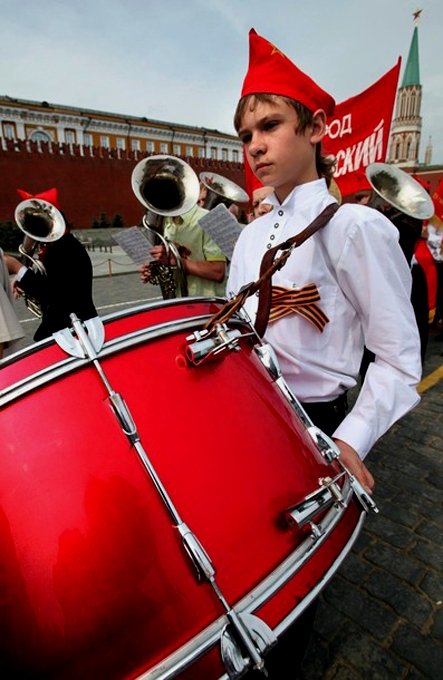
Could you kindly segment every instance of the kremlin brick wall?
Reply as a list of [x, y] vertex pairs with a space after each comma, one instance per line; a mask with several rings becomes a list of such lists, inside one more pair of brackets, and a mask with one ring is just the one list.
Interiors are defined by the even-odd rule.
[[[120, 215], [126, 227], [139, 224], [146, 210], [132, 192], [131, 181], [132, 170], [139, 161], [152, 154], [64, 144], [50, 144], [39, 142], [4, 140], [0, 146], [0, 222], [14, 221], [14, 211], [21, 199], [17, 192], [17, 188], [35, 194], [57, 186], [60, 206], [71, 226], [75, 229], [91, 228], [93, 221], [98, 220], [103, 213], [110, 223], [116, 215]], [[198, 175], [202, 172], [212, 172], [222, 175], [245, 189], [244, 168], [243, 163], [190, 157], [182, 157]]]

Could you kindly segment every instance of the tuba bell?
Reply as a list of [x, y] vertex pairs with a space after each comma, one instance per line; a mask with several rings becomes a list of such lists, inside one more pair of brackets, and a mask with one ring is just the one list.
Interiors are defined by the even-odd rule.
[[397, 167], [384, 163], [372, 163], [366, 167], [366, 176], [377, 196], [401, 213], [417, 220], [423, 220], [431, 218], [434, 213], [434, 206], [431, 198], [427, 191], [409, 174]]
[[[199, 182], [196, 174], [189, 165], [177, 157], [165, 155], [155, 155], [142, 160], [134, 168], [131, 180], [132, 188], [137, 198], [148, 209], [142, 220], [142, 224], [154, 237], [155, 242], [164, 245], [168, 262], [166, 265], [157, 262], [151, 263], [152, 271], [151, 282], [155, 285], [160, 285], [163, 298], [168, 299], [177, 297], [177, 293], [182, 297], [188, 296], [187, 283], [181, 256], [176, 245], [163, 236], [164, 217], [174, 217], [186, 213], [197, 203], [199, 192]], [[177, 264], [177, 280], [174, 275], [174, 271], [170, 263], [171, 254], [175, 259]]]
[[[42, 244], [55, 242], [62, 237], [66, 229], [66, 223], [60, 211], [52, 204], [42, 199], [33, 198], [22, 201], [16, 208], [14, 217], [17, 225], [25, 235], [22, 243], [18, 249], [23, 258], [29, 262], [29, 268], [36, 273], [46, 277], [46, 270], [42, 261], [39, 256]], [[25, 304], [36, 317], [41, 318], [43, 314], [40, 301], [24, 293]]]
[[227, 208], [234, 203], [247, 203], [249, 200], [248, 194], [239, 186], [232, 181], [216, 173], [202, 172], [199, 176], [201, 183], [206, 189], [207, 193], [203, 203], [202, 207], [208, 210], [211, 210], [222, 202]]

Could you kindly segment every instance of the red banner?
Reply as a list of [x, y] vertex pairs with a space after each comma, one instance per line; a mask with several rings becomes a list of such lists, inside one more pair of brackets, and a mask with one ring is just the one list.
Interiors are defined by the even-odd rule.
[[435, 215], [439, 220], [443, 221], [443, 179], [441, 179], [435, 191], [432, 196], [432, 198], [434, 205]]
[[386, 162], [387, 150], [401, 62], [400, 58], [395, 66], [365, 91], [337, 105], [334, 114], [328, 121], [328, 130], [323, 142], [324, 153], [333, 155], [338, 159], [334, 176], [342, 195], [345, 196], [370, 187], [365, 175], [366, 166], [374, 162]]

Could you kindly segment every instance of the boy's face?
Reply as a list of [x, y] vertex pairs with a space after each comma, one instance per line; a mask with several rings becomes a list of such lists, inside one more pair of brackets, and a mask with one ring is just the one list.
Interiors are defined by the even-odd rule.
[[253, 111], [249, 106], [245, 110], [239, 132], [239, 136], [243, 143], [252, 170], [264, 185], [273, 187], [281, 203], [295, 187], [318, 178], [315, 159], [316, 144], [321, 140], [325, 132], [325, 113], [320, 110], [314, 114], [313, 123], [306, 128], [303, 133], [297, 134], [298, 118], [296, 111], [280, 97], [275, 96], [272, 103], [255, 100]]

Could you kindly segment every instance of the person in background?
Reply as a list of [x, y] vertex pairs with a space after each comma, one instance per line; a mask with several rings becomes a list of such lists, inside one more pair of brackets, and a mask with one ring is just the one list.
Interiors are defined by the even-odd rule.
[[[175, 244], [181, 256], [182, 264], [186, 278], [189, 296], [225, 296], [226, 258], [216, 243], [199, 225], [199, 220], [209, 212], [197, 204], [189, 211], [181, 216], [164, 218], [163, 236]], [[164, 245], [155, 245], [150, 252], [154, 259], [162, 264], [168, 264]], [[144, 284], [151, 280], [151, 265], [147, 263], [141, 267], [141, 279]], [[170, 263], [173, 268], [177, 264], [171, 255]]]
[[3, 251], [0, 247], [0, 360], [3, 356], [4, 352], [20, 339], [24, 337], [24, 333], [14, 308], [13, 297], [6, 256], [5, 257]]
[[434, 327], [441, 330], [435, 336], [435, 340], [443, 341], [443, 177], [431, 196], [434, 206], [434, 215], [430, 220], [428, 224], [428, 245], [434, 258], [437, 274], [437, 304], [436, 316], [434, 323]]
[[360, 191], [355, 194], [355, 202], [361, 205], [368, 205], [369, 202], [371, 197], [371, 191], [369, 190], [362, 190], [364, 191]]
[[265, 200], [273, 190], [272, 187], [263, 186], [255, 189], [252, 194], [252, 219], [256, 219], [256, 218], [269, 212], [273, 209], [273, 205], [265, 201]]
[[[399, 235], [399, 243], [411, 273], [411, 300], [420, 340], [420, 352], [422, 365], [425, 357], [428, 339], [429, 307], [428, 287], [424, 269], [415, 256], [415, 250], [422, 233], [423, 222], [400, 212], [390, 204], [376, 196], [375, 198], [370, 200], [370, 204], [382, 213], [397, 228]], [[368, 365], [373, 359], [374, 355], [366, 349], [362, 364], [361, 376], [364, 380]]]
[[255, 176], [249, 164], [246, 154], [244, 154], [244, 161], [245, 179], [246, 191], [249, 197], [248, 211], [248, 223], [251, 222], [261, 215], [271, 211], [274, 206], [265, 200], [272, 191], [272, 187], [264, 186], [262, 182]]
[[231, 203], [228, 208], [227, 208], [230, 213], [235, 217], [237, 221], [239, 220], [240, 212], [239, 206], [234, 203]]
[[[421, 375], [419, 339], [410, 297], [411, 274], [399, 245], [397, 230], [383, 215], [364, 206], [344, 203], [327, 224], [292, 252], [284, 267], [274, 274], [272, 284], [290, 293], [314, 283], [320, 297], [316, 310], [319, 316], [311, 322], [290, 303], [268, 324], [264, 338], [275, 350], [285, 379], [315, 424], [334, 439], [344, 463], [371, 494], [374, 487], [374, 479], [363, 461], [374, 444], [392, 424], [418, 403], [417, 385]], [[233, 121], [252, 171], [263, 184], [274, 189], [267, 199], [274, 209], [243, 228], [235, 247], [227, 287], [228, 295], [236, 295], [245, 285], [258, 280], [261, 262], [267, 251], [302, 231], [328, 206], [337, 202], [327, 189], [335, 167], [331, 159], [322, 154], [321, 143], [326, 131], [326, 119], [334, 112], [334, 99], [298, 68], [278, 48], [252, 30], [249, 35], [250, 47], [249, 66]], [[302, 659], [313, 618], [313, 611], [309, 608], [280, 639], [265, 658], [271, 678], [294, 678]], [[365, 343], [375, 355], [355, 405], [347, 412], [346, 391], [357, 385], [358, 373]], [[247, 298], [245, 308], [252, 320], [256, 318], [259, 299], [254, 295]]]
[[[52, 242], [42, 244], [40, 258], [46, 270], [46, 275], [34, 271], [12, 256], [5, 256], [9, 272], [15, 276], [13, 287], [16, 295], [27, 295], [37, 300], [40, 304], [42, 315], [41, 322], [34, 335], [34, 340], [38, 341], [51, 336], [55, 332], [71, 325], [70, 314], [75, 313], [83, 322], [97, 315], [92, 296], [93, 273], [91, 260], [84, 246], [72, 235], [65, 219], [65, 231], [59, 239]], [[46, 201], [59, 210], [58, 193], [56, 188], [51, 189], [35, 195], [19, 190], [19, 194], [23, 200], [34, 198]]]
[[208, 192], [206, 185], [202, 182], [200, 182], [200, 188], [199, 197], [197, 201], [197, 205], [202, 208], [203, 208], [207, 197], [207, 190]]
[[411, 295], [411, 301], [416, 314], [416, 318], [421, 340], [421, 349], [422, 363], [424, 363], [428, 343], [430, 326], [435, 319], [437, 299], [437, 267], [427, 242], [427, 225], [425, 220], [422, 226], [421, 232], [415, 244], [412, 262], [412, 273], [413, 283]]
[[[415, 243], [412, 270], [413, 282], [414, 280], [414, 270], [417, 266], [421, 268], [425, 277], [427, 300], [427, 313], [428, 311], [426, 326], [423, 317], [423, 323], [425, 342], [424, 352], [422, 343], [422, 358], [424, 362], [426, 348], [428, 340], [430, 326], [434, 321], [436, 314], [438, 285], [437, 282], [437, 266], [428, 242], [428, 236], [429, 220], [424, 220], [421, 225], [420, 233]], [[414, 174], [412, 176], [422, 187], [430, 196], [430, 183], [421, 179], [418, 175]], [[422, 334], [419, 325], [419, 332]]]

